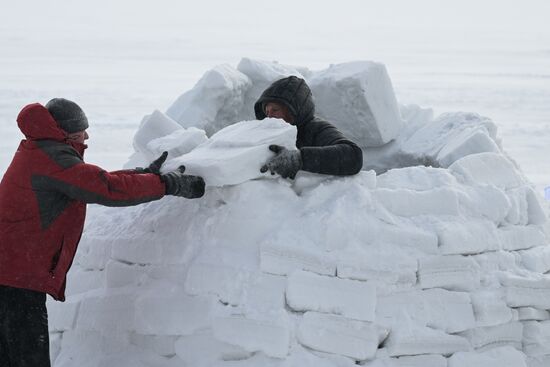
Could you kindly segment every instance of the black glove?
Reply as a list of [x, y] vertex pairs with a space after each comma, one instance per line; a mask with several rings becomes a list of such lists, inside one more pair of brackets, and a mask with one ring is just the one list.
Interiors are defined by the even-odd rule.
[[160, 175], [160, 169], [162, 165], [165, 161], [167, 157], [168, 153], [167, 151], [164, 151], [159, 158], [158, 158], [151, 163], [147, 168], [143, 168], [139, 167], [135, 169], [138, 173], [153, 173], [159, 175]]
[[269, 149], [277, 154], [269, 160], [266, 164], [261, 167], [260, 172], [264, 173], [269, 170], [272, 175], [276, 173], [280, 174], [284, 178], [289, 178], [294, 179], [296, 174], [302, 167], [302, 161], [301, 152], [298, 150], [289, 150], [284, 147], [277, 145], [270, 145]]
[[188, 199], [199, 198], [203, 196], [205, 191], [205, 183], [202, 177], [190, 175], [184, 175], [185, 167], [181, 166], [175, 171], [173, 171], [166, 174], [160, 175], [161, 180], [165, 183], [166, 189], [166, 194], [188, 198]]

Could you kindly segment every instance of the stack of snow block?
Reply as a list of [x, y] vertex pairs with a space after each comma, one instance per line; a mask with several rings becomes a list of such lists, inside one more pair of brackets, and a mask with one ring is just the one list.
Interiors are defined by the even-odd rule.
[[[68, 278], [67, 303], [49, 302], [53, 367], [117, 365], [146, 366], [356, 366], [418, 366], [437, 367], [480, 366], [541, 367], [550, 363], [550, 249], [545, 208], [517, 167], [499, 150], [445, 156], [455, 159], [448, 167], [415, 166], [391, 169], [378, 176], [364, 171], [352, 177], [334, 177], [301, 173], [293, 181], [256, 173], [259, 153], [246, 155], [273, 142], [291, 145], [295, 137], [295, 128], [270, 119], [261, 124], [249, 120], [222, 129], [200, 146], [167, 162], [167, 170], [184, 163], [192, 173], [214, 172], [205, 196], [198, 201], [171, 197], [136, 207], [116, 208], [92, 207], [76, 260]], [[434, 159], [441, 148], [451, 141], [458, 147], [455, 137], [469, 131], [474, 136], [481, 131], [491, 137], [491, 124], [475, 116], [465, 120], [465, 114], [446, 115], [443, 131], [438, 124], [427, 124], [414, 139], [416, 153]], [[209, 166], [213, 158], [227, 170]]]

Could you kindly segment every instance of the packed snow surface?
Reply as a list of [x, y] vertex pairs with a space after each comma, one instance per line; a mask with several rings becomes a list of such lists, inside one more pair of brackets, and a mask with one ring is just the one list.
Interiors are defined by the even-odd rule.
[[[93, 207], [69, 278], [66, 303], [48, 303], [53, 366], [336, 366], [435, 367], [480, 366], [541, 367], [550, 362], [550, 251], [548, 246], [547, 217], [539, 198], [516, 165], [502, 150], [496, 126], [490, 119], [470, 112], [454, 112], [435, 117], [428, 108], [398, 105], [384, 65], [370, 62], [345, 63], [319, 71], [244, 58], [236, 69], [226, 64], [207, 72], [193, 89], [183, 94], [166, 113], [156, 111], [145, 117], [134, 139], [135, 152], [126, 167], [145, 166], [165, 149], [170, 153], [164, 171], [185, 165], [190, 173], [203, 175], [208, 185], [206, 195], [197, 201], [173, 197], [131, 208]], [[294, 181], [259, 173], [259, 168], [271, 155], [269, 143], [293, 147], [297, 129], [277, 119], [254, 121], [252, 104], [269, 82], [288, 75], [299, 75], [310, 82], [320, 112], [365, 150], [364, 170], [352, 177], [336, 177], [300, 172]]]

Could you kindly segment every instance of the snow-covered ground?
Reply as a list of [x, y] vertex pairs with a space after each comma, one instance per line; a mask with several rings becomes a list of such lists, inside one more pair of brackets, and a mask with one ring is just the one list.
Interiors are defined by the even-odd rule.
[[[368, 366], [547, 366], [549, 362], [550, 314], [548, 228], [540, 197], [547, 180], [550, 109], [550, 34], [545, 17], [550, 11], [545, 1], [464, 1], [442, 5], [437, 0], [352, 2], [337, 4], [281, 1], [262, 5], [252, 1], [186, 3], [162, 0], [150, 5], [128, 1], [112, 2], [105, 0], [76, 5], [65, 0], [46, 3], [31, 1], [10, 4], [0, 28], [1, 55], [0, 62], [0, 167], [6, 168], [20, 137], [13, 120], [23, 105], [61, 95], [81, 103], [91, 119], [88, 161], [113, 169], [120, 168], [134, 151], [132, 140], [144, 115], [164, 126], [162, 133], [142, 126], [132, 162], [142, 162], [165, 147], [180, 157], [168, 164], [186, 163], [199, 173], [214, 147], [229, 151], [202, 173], [216, 172], [204, 199], [191, 201], [171, 198], [133, 208], [91, 208], [79, 255], [69, 275], [68, 302], [49, 304], [53, 355], [58, 366], [353, 366], [357, 361]], [[190, 100], [177, 97], [192, 88], [207, 70], [224, 63], [222, 76], [245, 74], [251, 85], [221, 89], [225, 96], [240, 95], [249, 104], [249, 88], [260, 85], [239, 62], [243, 56], [307, 67], [311, 73], [298, 69], [322, 93], [328, 89], [320, 72], [330, 65], [355, 60], [373, 60], [385, 63], [405, 124], [389, 148], [364, 146], [372, 169], [382, 170], [426, 161], [441, 168], [416, 167], [391, 170], [377, 177], [372, 170], [344, 180], [301, 174], [295, 182], [262, 176], [251, 169], [266, 157], [241, 154], [255, 144], [260, 148], [271, 141], [292, 143], [293, 134], [271, 121], [256, 131], [253, 123], [241, 123], [185, 155], [207, 138], [196, 129], [180, 130], [163, 111], [185, 126], [206, 126], [184, 114]], [[225, 106], [203, 91], [197, 95], [203, 117]], [[213, 118], [212, 127], [218, 131], [226, 120]], [[375, 118], [368, 130], [382, 128]], [[243, 120], [247, 113], [244, 109], [233, 116]], [[394, 97], [378, 84], [380, 95]], [[434, 109], [435, 120], [428, 111], [411, 104]], [[377, 118], [391, 116], [390, 108]]]

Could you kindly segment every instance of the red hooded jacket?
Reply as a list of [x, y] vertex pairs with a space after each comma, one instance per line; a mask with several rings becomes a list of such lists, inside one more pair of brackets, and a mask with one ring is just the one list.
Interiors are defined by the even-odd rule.
[[60, 129], [46, 108], [39, 104], [31, 104], [22, 109], [17, 119], [18, 125], [26, 137], [20, 144], [14, 157], [0, 184], [0, 285], [46, 292], [56, 299], [63, 301], [67, 273], [72, 263], [83, 229], [87, 203], [95, 203], [110, 206], [130, 206], [159, 199], [165, 195], [165, 185], [156, 174], [140, 174], [133, 171], [108, 172], [94, 165], [83, 163], [83, 152], [87, 145], [67, 142], [67, 133]]

